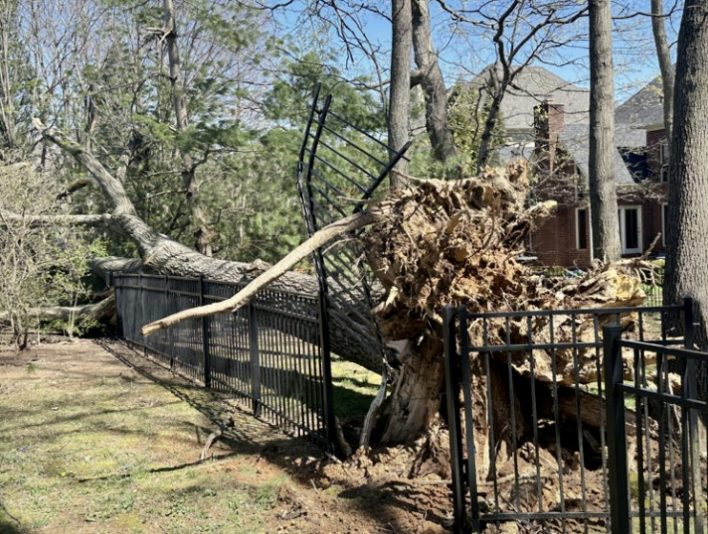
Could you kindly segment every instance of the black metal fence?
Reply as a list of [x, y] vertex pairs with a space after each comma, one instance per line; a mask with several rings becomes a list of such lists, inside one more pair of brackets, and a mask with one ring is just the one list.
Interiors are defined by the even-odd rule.
[[[704, 534], [708, 523], [708, 475], [705, 462], [701, 461], [699, 421], [700, 414], [708, 415], [708, 403], [698, 397], [697, 365], [700, 361], [708, 363], [708, 353], [644, 342], [622, 339], [620, 327], [608, 326], [604, 328], [608, 427], [617, 430], [609, 435], [608, 448], [612, 534], [659, 532], [663, 533]], [[627, 381], [625, 367], [630, 362], [632, 379]], [[708, 399], [708, 392], [704, 392], [703, 399]], [[631, 416], [632, 424], [626, 424]]]
[[[297, 184], [307, 230], [309, 235], [343, 217], [366, 208], [366, 202], [380, 191], [385, 180], [400, 159], [404, 159], [410, 143], [395, 152], [384, 142], [385, 136], [373, 134], [349, 121], [333, 109], [331, 95], [321, 96], [319, 84], [315, 89], [298, 159]], [[313, 254], [313, 262], [317, 273], [323, 307], [321, 314], [324, 324], [323, 341], [337, 335], [343, 329], [329, 327], [337, 323], [346, 325], [347, 330], [357, 330], [357, 343], [348, 338], [348, 354], [367, 359], [374, 353], [379, 361], [370, 362], [377, 365], [385, 359], [385, 344], [377, 322], [370, 311], [374, 306], [373, 276], [364, 260], [360, 240], [354, 239], [359, 233], [354, 233], [350, 237]]]
[[140, 348], [175, 371], [208, 388], [235, 394], [252, 413], [275, 424], [292, 435], [307, 437], [328, 448], [333, 444], [334, 420], [330, 380], [323, 378], [331, 375], [329, 354], [322, 348], [317, 298], [282, 291], [262, 290], [245, 306], [234, 313], [185, 321], [147, 337], [141, 336], [140, 329], [145, 324], [181, 310], [226, 299], [244, 286], [199, 279], [136, 274], [121, 274], [113, 278], [122, 337], [131, 345]]
[[[480, 531], [486, 525], [510, 521], [528, 527], [534, 532], [610, 532], [609, 465], [607, 451], [608, 436], [617, 430], [607, 424], [603, 356], [603, 325], [621, 324], [622, 338], [627, 341], [652, 342], [662, 347], [685, 346], [684, 332], [691, 332], [690, 300], [682, 306], [486, 313], [474, 315], [463, 308], [446, 308], [445, 313], [445, 351], [447, 402], [450, 433], [455, 531]], [[669, 514], [683, 514], [677, 509]]]

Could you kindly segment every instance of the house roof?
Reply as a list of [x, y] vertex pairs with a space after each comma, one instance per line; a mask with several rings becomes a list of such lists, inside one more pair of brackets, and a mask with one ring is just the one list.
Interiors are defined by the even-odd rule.
[[[566, 124], [587, 123], [589, 110], [589, 90], [578, 86], [552, 73], [543, 67], [531, 66], [525, 66], [514, 79], [514, 87], [510, 87], [502, 100], [501, 111], [505, 129], [510, 133], [515, 130], [532, 132], [534, 120], [534, 107], [545, 100], [564, 105], [565, 120]], [[490, 65], [468, 83], [473, 87], [482, 87], [486, 85], [489, 71], [494, 67]]]
[[615, 114], [615, 120], [616, 124], [626, 127], [640, 128], [649, 125], [659, 124], [663, 123], [663, 89], [661, 77], [659, 75], [620, 105], [616, 107]]
[[644, 130], [639, 128], [622, 124], [617, 124], [615, 130], [615, 137], [614, 142], [617, 147], [628, 148], [638, 148], [646, 146], [646, 134]]
[[[569, 124], [559, 134], [559, 139], [563, 146], [575, 163], [582, 175], [587, 178], [589, 174], [589, 124]], [[618, 186], [633, 185], [636, 183], [628, 169], [626, 164], [619, 150], [615, 150], [613, 154], [613, 167], [615, 180]]]

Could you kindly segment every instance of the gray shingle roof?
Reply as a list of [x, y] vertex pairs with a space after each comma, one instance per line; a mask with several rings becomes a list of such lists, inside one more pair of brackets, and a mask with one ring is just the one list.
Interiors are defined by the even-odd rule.
[[[578, 86], [552, 73], [543, 67], [527, 66], [517, 75], [514, 81], [515, 86], [508, 89], [500, 106], [505, 128], [508, 132], [519, 130], [533, 131], [533, 111], [535, 106], [545, 100], [564, 105], [565, 119], [566, 124], [588, 123], [589, 106], [589, 90]], [[487, 67], [469, 83], [473, 87], [478, 87], [486, 85], [490, 67]]]
[[[563, 147], [568, 153], [575, 163], [583, 177], [587, 178], [589, 171], [589, 124], [571, 124], [566, 126], [564, 130], [560, 132], [559, 139]], [[636, 183], [632, 177], [619, 151], [615, 150], [613, 156], [613, 165], [615, 180], [618, 186], [631, 185]]]
[[658, 76], [616, 108], [615, 113], [615, 118], [616, 124], [631, 127], [641, 127], [663, 123], [663, 91], [661, 77]]

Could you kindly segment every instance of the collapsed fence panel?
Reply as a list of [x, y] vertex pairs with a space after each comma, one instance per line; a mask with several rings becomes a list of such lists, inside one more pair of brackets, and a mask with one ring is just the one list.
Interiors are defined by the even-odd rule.
[[211, 389], [235, 395], [244, 407], [292, 435], [306, 437], [329, 449], [333, 431], [327, 430], [328, 410], [334, 410], [325, 400], [332, 381], [325, 380], [329, 358], [325, 358], [321, 341], [318, 298], [282, 291], [262, 290], [247, 305], [232, 313], [185, 321], [145, 338], [140, 333], [141, 326], [168, 315], [191, 307], [226, 300], [244, 286], [198, 279], [137, 274], [124, 274], [113, 277], [119, 321], [123, 339], [178, 373]]
[[[684, 332], [690, 332], [692, 323], [686, 319], [690, 301], [683, 306], [486, 313], [472, 314], [461, 308], [447, 308], [445, 315], [445, 348], [455, 527], [457, 531], [481, 531], [486, 525], [512, 522], [548, 532], [610, 532], [610, 500], [607, 443], [618, 430], [607, 425], [603, 354], [603, 325], [620, 324], [623, 339], [645, 342], [651, 341], [662, 347], [685, 345]], [[664, 510], [668, 517], [679, 517], [685, 512], [679, 503]], [[636, 425], [636, 416], [627, 412], [628, 425]], [[656, 508], [647, 512], [659, 516], [660, 510]], [[633, 368], [628, 361], [623, 369]]]

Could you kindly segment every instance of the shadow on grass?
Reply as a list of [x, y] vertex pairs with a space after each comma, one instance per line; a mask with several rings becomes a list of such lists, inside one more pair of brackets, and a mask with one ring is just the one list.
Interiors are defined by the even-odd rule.
[[[241, 453], [237, 451], [233, 451], [225, 454], [211, 456], [191, 462], [187, 462], [180, 464], [146, 469], [138, 471], [141, 475], [142, 473], [151, 474], [177, 471], [205, 463], [217, 462], [223, 460], [236, 456]], [[75, 480], [80, 483], [100, 482], [110, 480], [129, 478], [135, 474], [134, 472], [129, 472], [125, 473], [112, 473], [98, 477], [86, 478], [79, 478]], [[0, 529], [0, 533], [4, 532]]]
[[9, 513], [2, 502], [0, 502], [0, 533], [5, 534], [24, 534], [27, 532], [21, 525], [18, 519]]
[[[232, 449], [234, 454], [257, 454], [282, 469], [292, 478], [307, 487], [315, 487], [326, 475], [324, 471], [325, 462], [311, 462], [313, 458], [322, 457], [322, 451], [311, 442], [304, 439], [271, 436], [264, 440], [254, 440], [252, 436], [263, 436], [263, 423], [275, 428], [270, 422], [253, 418], [253, 428], [241, 429], [227, 425], [235, 406], [224, 404], [224, 395], [201, 388], [183, 389], [181, 383], [187, 379], [172, 376], [164, 380], [149, 369], [156, 366], [166, 371], [159, 363], [148, 360], [122, 343], [98, 342], [101, 347], [136, 372], [162, 386], [201, 413], [222, 430], [222, 441]], [[399, 511], [404, 511], [418, 517], [425, 508], [426, 490], [402, 481], [378, 484], [357, 483], [342, 490], [336, 497], [348, 500], [358, 511], [395, 532], [408, 531], [410, 525], [403, 524]], [[366, 413], [371, 397], [334, 384], [334, 393], [340, 404], [359, 407]], [[449, 526], [445, 517], [426, 510], [425, 515], [428, 520], [445, 527]], [[124, 352], [132, 353], [129, 358]], [[341, 382], [347, 379], [336, 379]], [[244, 422], [240, 417], [239, 424]]]

